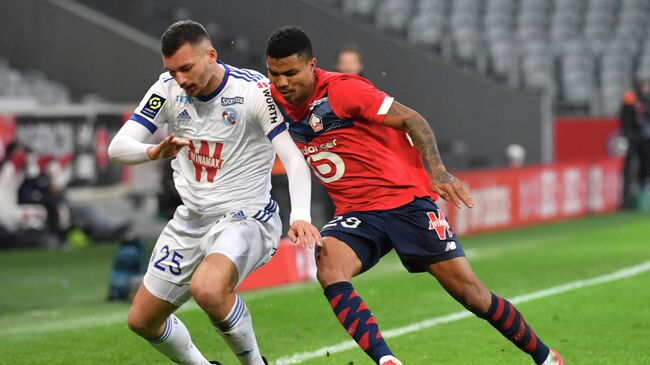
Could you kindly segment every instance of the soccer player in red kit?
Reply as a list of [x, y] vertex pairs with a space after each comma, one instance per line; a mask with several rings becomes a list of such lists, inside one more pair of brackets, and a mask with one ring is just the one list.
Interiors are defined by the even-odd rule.
[[427, 121], [417, 112], [399, 103], [365, 79], [356, 75], [328, 72], [317, 68], [309, 36], [299, 28], [291, 26], [278, 28], [269, 38], [266, 53], [269, 79], [272, 83], [272, 95], [289, 126], [290, 134], [336, 205], [336, 217], [322, 228], [323, 246], [316, 250], [317, 277], [337, 318], [358, 344], [375, 363], [382, 365], [401, 365], [384, 340], [374, 317], [351, 283], [353, 277], [373, 267], [385, 254], [394, 248], [408, 272], [429, 272], [458, 301], [477, 316], [487, 321], [518, 347], [530, 355], [536, 364], [559, 365], [564, 363], [557, 352], [548, 348], [534, 332], [511, 303], [489, 291], [473, 272], [445, 216], [434, 202], [440, 196], [460, 208], [462, 204], [472, 208], [472, 199], [459, 180], [447, 172], [439, 154], [433, 133]]

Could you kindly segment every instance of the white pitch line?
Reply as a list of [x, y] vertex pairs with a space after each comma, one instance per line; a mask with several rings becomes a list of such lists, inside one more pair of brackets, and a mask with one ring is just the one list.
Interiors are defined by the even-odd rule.
[[[126, 322], [128, 309], [124, 308], [113, 312], [98, 314], [94, 316], [86, 316], [74, 318], [65, 318], [57, 320], [52, 320], [46, 321], [40, 320], [36, 321], [32, 324], [14, 328], [5, 329], [0, 335], [0, 339], [4, 337], [32, 335], [69, 330], [77, 330], [96, 327], [112, 325], [123, 323], [126, 327]], [[198, 309], [198, 305], [194, 302], [189, 302], [175, 312], [183, 312]], [[56, 314], [60, 315], [60, 312]]]
[[[128, 308], [120, 308], [114, 310], [106, 311], [92, 315], [88, 315], [71, 318], [47, 318], [47, 321], [41, 319], [32, 321], [32, 323], [18, 327], [10, 328], [4, 328], [0, 333], [0, 340], [7, 337], [12, 337], [21, 336], [25, 338], [38, 334], [44, 334], [68, 330], [78, 330], [90, 328], [120, 324], [126, 325], [126, 321], [128, 312]], [[246, 298], [262, 298], [279, 293], [284, 293], [299, 290], [303, 283], [296, 283], [296, 284], [253, 292], [246, 292], [242, 295]], [[54, 315], [61, 317], [62, 315], [61, 310], [46, 310], [44, 311], [32, 311], [30, 316], [42, 318], [47, 314]], [[193, 300], [186, 303], [175, 312], [178, 313], [200, 310], [200, 308]]]
[[[619, 280], [635, 276], [650, 271], [650, 260], [641, 264], [621, 269], [613, 273], [588, 279], [580, 280], [518, 296], [509, 300], [514, 304], [519, 304], [568, 292]], [[424, 329], [474, 316], [470, 311], [461, 311], [447, 315], [424, 320], [416, 323], [382, 332], [384, 338], [392, 338], [419, 331]], [[311, 359], [327, 356], [327, 354], [337, 353], [351, 349], [356, 348], [357, 344], [354, 341], [350, 340], [334, 345], [324, 347], [314, 351], [298, 353], [277, 359], [273, 364], [276, 365], [286, 365], [299, 364]]]

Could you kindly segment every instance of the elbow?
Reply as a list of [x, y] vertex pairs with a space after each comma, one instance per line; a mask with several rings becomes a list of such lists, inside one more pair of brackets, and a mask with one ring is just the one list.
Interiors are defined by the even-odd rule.
[[412, 131], [421, 129], [423, 127], [430, 127], [428, 123], [421, 114], [415, 111], [411, 110], [408, 114], [403, 117], [402, 130], [408, 133]]
[[113, 139], [109, 145], [107, 152], [108, 157], [111, 162], [117, 162], [115, 161], [117, 153], [116, 150], [116, 146], [115, 139]]
[[114, 163], [120, 164], [121, 162], [119, 158], [119, 137], [113, 139], [109, 145], [107, 152], [108, 157], [111, 162]]

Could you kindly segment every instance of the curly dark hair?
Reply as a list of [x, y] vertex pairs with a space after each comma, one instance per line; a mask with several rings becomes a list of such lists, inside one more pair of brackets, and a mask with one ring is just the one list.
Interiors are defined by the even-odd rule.
[[305, 31], [296, 26], [284, 26], [277, 29], [272, 33], [267, 42], [266, 56], [274, 58], [284, 58], [296, 54], [300, 57], [307, 59], [313, 58], [313, 54], [311, 40]]

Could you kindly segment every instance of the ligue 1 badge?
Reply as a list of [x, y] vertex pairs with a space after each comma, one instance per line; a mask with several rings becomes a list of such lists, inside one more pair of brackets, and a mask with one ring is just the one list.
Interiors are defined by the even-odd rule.
[[140, 112], [144, 115], [154, 120], [156, 116], [167, 99], [155, 93], [152, 94], [145, 105], [144, 105]]

